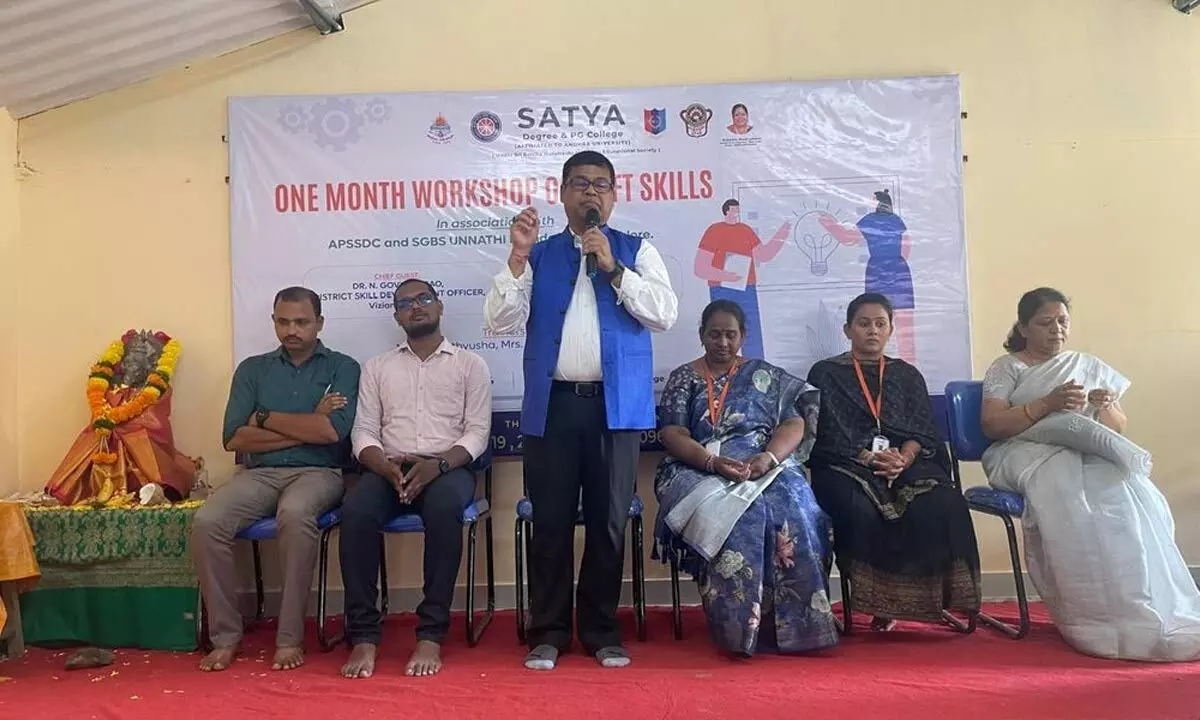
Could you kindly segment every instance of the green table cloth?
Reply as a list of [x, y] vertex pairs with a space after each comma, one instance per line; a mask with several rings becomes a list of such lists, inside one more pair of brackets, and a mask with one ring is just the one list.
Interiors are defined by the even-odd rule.
[[197, 647], [196, 622], [199, 598], [197, 581], [188, 551], [189, 526], [198, 503], [129, 509], [28, 508], [27, 515], [35, 540], [35, 551], [43, 574], [37, 587], [21, 596], [22, 627], [27, 645], [91, 644], [96, 646], [189, 651]]

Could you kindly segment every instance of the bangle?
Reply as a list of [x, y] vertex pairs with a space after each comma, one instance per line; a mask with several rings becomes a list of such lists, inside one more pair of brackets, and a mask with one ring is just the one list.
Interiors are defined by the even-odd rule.
[[1031, 423], [1036, 423], [1037, 419], [1033, 415], [1029, 408], [1029, 404], [1023, 404], [1022, 409], [1024, 414]]
[[711, 473], [715, 472], [715, 466], [716, 456], [710, 453], [706, 458], [704, 468], [706, 472]]
[[771, 459], [773, 463], [773, 467], [777, 467], [781, 464], [780, 461], [776, 455], [769, 451], [763, 452]]

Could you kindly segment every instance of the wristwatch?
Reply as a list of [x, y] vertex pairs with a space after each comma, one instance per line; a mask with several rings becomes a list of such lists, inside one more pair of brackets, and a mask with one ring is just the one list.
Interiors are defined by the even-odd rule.
[[259, 409], [255, 414], [255, 419], [256, 425], [260, 428], [262, 428], [270, 415], [270, 411], [266, 409]]
[[451, 468], [449, 462], [444, 458], [439, 458], [438, 465], [440, 474], [445, 474], [449, 472]]
[[615, 267], [609, 274], [610, 283], [614, 281], [627, 270], [627, 266], [618, 258], [614, 258]]

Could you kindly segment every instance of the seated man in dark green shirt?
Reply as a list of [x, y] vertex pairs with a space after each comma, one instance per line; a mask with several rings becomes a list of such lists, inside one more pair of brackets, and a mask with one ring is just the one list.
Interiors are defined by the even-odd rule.
[[201, 670], [224, 670], [234, 661], [242, 635], [242, 619], [237, 602], [237, 581], [232, 547], [235, 535], [254, 521], [275, 514], [283, 582], [273, 669], [293, 669], [303, 664], [303, 624], [318, 547], [317, 518], [338, 504], [343, 496], [342, 464], [348, 456], [347, 441], [354, 420], [361, 366], [349, 356], [327, 349], [317, 338], [323, 324], [319, 296], [307, 288], [293, 287], [277, 293], [272, 318], [281, 346], [272, 352], [243, 360], [235, 372], [225, 414], [224, 447], [245, 457], [244, 465], [195, 514], [191, 537], [191, 550], [208, 612], [210, 635], [215, 649], [201, 661]]

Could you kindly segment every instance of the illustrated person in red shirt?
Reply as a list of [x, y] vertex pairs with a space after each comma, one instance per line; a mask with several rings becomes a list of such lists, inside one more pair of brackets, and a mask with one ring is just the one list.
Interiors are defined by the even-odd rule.
[[703, 233], [695, 260], [694, 271], [697, 277], [708, 281], [711, 300], [726, 299], [740, 304], [746, 315], [745, 340], [742, 349], [743, 357], [764, 359], [761, 322], [756, 287], [756, 263], [768, 263], [778, 255], [791, 230], [791, 223], [785, 221], [768, 243], [763, 244], [751, 227], [740, 220], [740, 203], [735, 199], [729, 199], [722, 204], [723, 220], [712, 225]]

